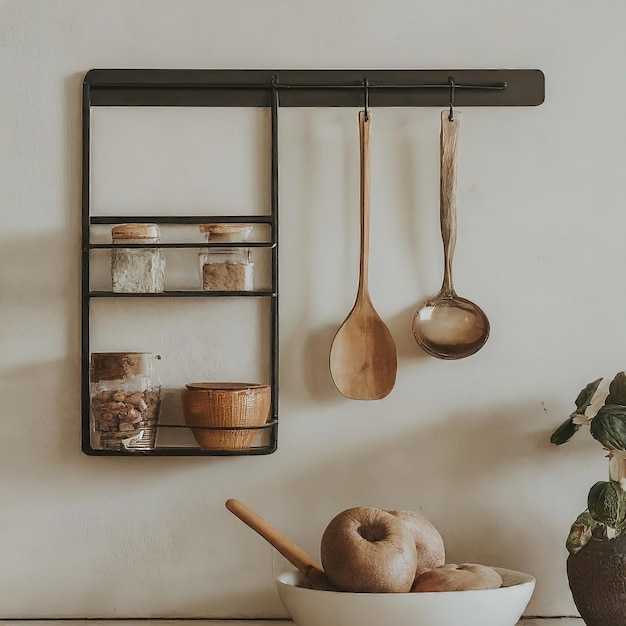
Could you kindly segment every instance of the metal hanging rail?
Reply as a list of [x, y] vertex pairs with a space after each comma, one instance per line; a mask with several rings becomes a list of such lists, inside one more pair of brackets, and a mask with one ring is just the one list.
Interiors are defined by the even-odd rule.
[[366, 79], [371, 90], [370, 107], [433, 107], [448, 105], [449, 78], [453, 78], [457, 90], [457, 106], [537, 106], [543, 102], [545, 93], [545, 77], [538, 69], [495, 69], [477, 70], [455, 69], [423, 70], [232, 70], [96, 69], [86, 73], [85, 82], [90, 106], [251, 106], [271, 107], [273, 90], [280, 92], [280, 107], [358, 107], [362, 104], [361, 89]]
[[[445, 89], [449, 88], [449, 82], [437, 84], [381, 84], [373, 83], [368, 80], [368, 89]], [[312, 84], [308, 85], [302, 84], [284, 84], [277, 82], [275, 86], [279, 89], [363, 89], [363, 82], [356, 84], [343, 84], [339, 85], [319, 84]], [[503, 90], [507, 88], [507, 82], [498, 82], [489, 84], [461, 84], [455, 83], [455, 88], [465, 89], [488, 90]], [[264, 88], [268, 88], [267, 84]]]

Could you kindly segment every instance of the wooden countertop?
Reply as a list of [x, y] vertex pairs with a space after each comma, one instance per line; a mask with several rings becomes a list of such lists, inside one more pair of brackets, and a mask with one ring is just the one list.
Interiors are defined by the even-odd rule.
[[[206, 619], [192, 620], [188, 619], [182, 620], [170, 619], [134, 619], [130, 620], [120, 619], [105, 620], [95, 619], [82, 620], [78, 619], [66, 620], [61, 619], [49, 620], [6, 620], [0, 620], [0, 626], [139, 626], [235, 626], [239, 623], [243, 626], [291, 626], [292, 622], [288, 620], [222, 620]], [[569, 617], [543, 618], [536, 619], [528, 618], [521, 621], [517, 626], [586, 626], [580, 618]]]

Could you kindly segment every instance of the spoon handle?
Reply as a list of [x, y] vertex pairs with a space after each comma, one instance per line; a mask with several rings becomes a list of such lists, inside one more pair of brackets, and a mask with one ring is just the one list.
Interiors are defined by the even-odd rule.
[[316, 570], [321, 570], [320, 566], [306, 553], [263, 518], [244, 504], [234, 499], [228, 499], [225, 504], [226, 508], [237, 517], [260, 535], [288, 560], [301, 571], [305, 572], [312, 568]]
[[440, 222], [444, 254], [444, 275], [441, 293], [445, 295], [454, 295], [454, 290], [452, 276], [452, 263], [457, 236], [456, 194], [457, 180], [458, 139], [462, 115], [455, 110], [453, 120], [449, 120], [449, 111], [445, 110], [441, 114], [440, 153]]
[[369, 111], [365, 116], [365, 111], [359, 111], [360, 156], [360, 249], [360, 266], [358, 290], [358, 299], [368, 297], [368, 269], [369, 247], [370, 212], [370, 175], [369, 154], [371, 113]]

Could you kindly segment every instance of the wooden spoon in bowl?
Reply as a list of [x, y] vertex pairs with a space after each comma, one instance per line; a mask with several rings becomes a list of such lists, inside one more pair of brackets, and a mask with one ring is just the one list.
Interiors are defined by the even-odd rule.
[[338, 390], [347, 398], [361, 400], [374, 400], [386, 397], [394, 387], [397, 373], [397, 353], [395, 344], [389, 330], [374, 308], [369, 295], [368, 283], [369, 231], [370, 205], [369, 174], [369, 130], [371, 114], [359, 111], [360, 139], [360, 218], [361, 224], [360, 271], [356, 301], [351, 311], [333, 339], [330, 354], [330, 370], [333, 381]]
[[310, 556], [258, 514], [242, 503], [234, 499], [228, 499], [225, 504], [226, 508], [265, 539], [281, 554], [300, 571], [304, 574], [306, 580], [315, 590], [336, 590], [336, 588], [328, 578], [322, 569]]

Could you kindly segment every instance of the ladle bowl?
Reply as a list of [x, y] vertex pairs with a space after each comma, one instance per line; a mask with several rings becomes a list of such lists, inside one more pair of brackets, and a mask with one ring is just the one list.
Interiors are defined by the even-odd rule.
[[438, 295], [425, 301], [416, 311], [413, 320], [413, 331], [415, 339], [422, 349], [432, 356], [449, 360], [465, 358], [477, 352], [487, 341], [490, 331], [490, 325], [487, 316], [479, 306], [472, 302], [455, 294], [445, 296]]
[[435, 357], [449, 360], [465, 358], [475, 353], [483, 347], [490, 335], [490, 323], [484, 311], [477, 305], [469, 300], [458, 296], [454, 290], [452, 279], [452, 263], [457, 233], [456, 206], [456, 168], [458, 153], [458, 137], [461, 120], [461, 114], [457, 112], [453, 116], [444, 110], [441, 115], [440, 158], [440, 217], [444, 254], [444, 274], [442, 287], [436, 295], [424, 301], [415, 312], [411, 329], [419, 346], [429, 354]]

